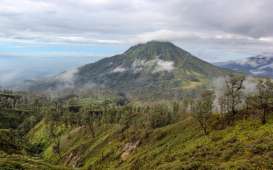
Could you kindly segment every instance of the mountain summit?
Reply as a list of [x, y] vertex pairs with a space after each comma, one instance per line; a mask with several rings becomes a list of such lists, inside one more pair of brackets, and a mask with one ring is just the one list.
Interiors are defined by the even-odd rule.
[[[143, 94], [153, 94], [157, 93], [160, 94], [167, 93], [171, 96], [181, 90], [186, 89], [191, 89], [205, 85], [207, 85], [212, 78], [225, 75], [229, 73], [228, 71], [219, 68], [199, 59], [188, 52], [180, 48], [169, 42], [150, 41], [144, 44], [139, 44], [130, 48], [122, 54], [100, 60], [100, 61], [82, 66], [76, 70], [66, 72], [54, 78], [54, 80], [49, 81], [53, 86], [60, 85], [62, 86], [67, 83], [73, 84], [73, 87], [78, 88], [90, 86], [98, 86], [108, 88], [116, 91], [130, 93], [134, 95]], [[47, 82], [45, 87], [50, 87]]]
[[186, 55], [190, 54], [189, 53], [177, 47], [173, 44], [169, 42], [151, 41], [144, 44], [139, 44], [132, 47], [127, 50], [124, 54], [124, 55], [132, 57], [139, 59], [154, 59], [154, 57], [161, 56], [162, 60], [163, 58], [166, 60], [176, 60], [179, 56], [181, 54]]

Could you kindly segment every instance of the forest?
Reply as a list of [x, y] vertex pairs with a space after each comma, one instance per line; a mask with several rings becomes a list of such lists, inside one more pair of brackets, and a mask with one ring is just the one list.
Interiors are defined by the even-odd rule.
[[2, 89], [0, 93], [0, 143], [0, 165], [1, 169], [97, 169], [149, 169], [153, 168], [162, 169], [210, 169], [217, 167], [224, 169], [273, 169], [273, 144], [272, 140], [273, 130], [273, 83], [271, 79], [263, 79], [255, 80], [255, 91], [246, 91], [247, 85], [246, 76], [225, 76], [220, 94], [216, 89], [204, 90], [197, 95], [187, 96], [179, 100], [137, 101], [122, 94], [114, 96], [92, 96], [86, 95], [82, 96], [71, 93], [52, 98], [48, 95]]

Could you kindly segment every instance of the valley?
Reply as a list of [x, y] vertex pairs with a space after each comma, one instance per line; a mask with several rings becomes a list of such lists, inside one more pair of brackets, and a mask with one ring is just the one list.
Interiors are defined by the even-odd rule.
[[30, 170], [42, 169], [47, 170], [59, 170], [130, 169], [135, 170], [140, 169], [269, 169], [273, 169], [272, 144], [273, 135], [273, 83], [271, 79], [253, 77], [229, 70], [220, 68], [196, 58], [189, 53], [168, 42], [151, 41], [147, 43], [134, 46], [124, 53], [98, 61], [47, 79], [43, 79], [31, 85], [27, 91], [15, 91], [2, 89], [0, 93], [0, 167], [4, 170], [11, 170], [15, 169]]

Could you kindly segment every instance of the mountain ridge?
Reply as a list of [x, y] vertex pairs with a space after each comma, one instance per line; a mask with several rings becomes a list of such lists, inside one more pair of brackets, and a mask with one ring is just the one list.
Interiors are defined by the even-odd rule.
[[246, 58], [241, 60], [237, 60], [225, 62], [216, 63], [214, 64], [220, 67], [237, 71], [247, 74], [258, 76], [267, 77], [273, 78], [273, 54], [262, 54], [258, 55]]

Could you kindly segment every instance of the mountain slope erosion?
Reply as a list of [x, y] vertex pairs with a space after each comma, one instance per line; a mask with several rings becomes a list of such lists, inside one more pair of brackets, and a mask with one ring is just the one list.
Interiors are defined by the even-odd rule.
[[147, 43], [134, 46], [122, 54], [103, 59], [95, 63], [89, 64], [81, 67], [77, 70], [66, 72], [58, 76], [46, 83], [42, 81], [41, 86], [53, 88], [62, 87], [68, 84], [72, 87], [82, 88], [83, 87], [96, 87], [98, 86], [108, 88], [120, 92], [127, 92], [135, 95], [140, 93], [145, 94], [155, 94], [161, 92], [157, 95], [164, 96], [174, 94], [174, 92], [180, 91], [184, 89], [190, 89], [207, 85], [212, 78], [225, 75], [230, 72], [212, 65], [206, 62], [201, 60], [171, 43], [165, 42], [152, 41]]

